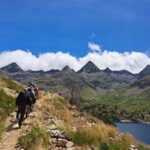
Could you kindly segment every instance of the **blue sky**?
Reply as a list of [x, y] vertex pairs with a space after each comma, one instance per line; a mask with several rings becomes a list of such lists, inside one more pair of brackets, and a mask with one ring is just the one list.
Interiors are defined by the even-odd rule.
[[116, 0], [12, 0], [0, 0], [0, 51], [9, 50], [23, 49], [24, 50], [28, 49], [35, 55], [49, 51], [58, 52], [56, 51], [60, 50], [64, 52], [68, 52], [72, 55], [77, 57], [81, 57], [87, 54], [89, 50], [88, 47], [88, 42], [93, 42], [101, 45], [102, 49], [113, 50], [120, 52], [128, 51], [132, 51], [149, 52], [150, 50], [150, 0], [128, 0], [124, 1]]

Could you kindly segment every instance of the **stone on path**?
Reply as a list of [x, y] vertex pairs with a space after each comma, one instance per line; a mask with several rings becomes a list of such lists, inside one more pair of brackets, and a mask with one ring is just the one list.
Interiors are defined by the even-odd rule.
[[66, 146], [67, 140], [63, 139], [58, 139], [55, 144], [56, 144], [57, 147], [61, 147], [65, 148]]
[[69, 148], [73, 147], [74, 143], [70, 141], [69, 140], [66, 144], [66, 147]]
[[69, 147], [71, 148], [67, 148], [66, 150], [75, 150], [75, 147]]
[[16, 129], [20, 127], [19, 126], [17, 122], [16, 125], [15, 123], [12, 127], [12, 129]]

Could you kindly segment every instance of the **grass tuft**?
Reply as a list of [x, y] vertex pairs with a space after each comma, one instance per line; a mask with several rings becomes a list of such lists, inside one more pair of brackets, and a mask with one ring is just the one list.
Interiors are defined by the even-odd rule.
[[101, 137], [100, 133], [96, 133], [98, 132], [93, 128], [80, 127], [82, 128], [78, 128], [76, 132], [72, 132], [70, 135], [73, 142], [78, 145], [80, 146], [85, 145], [94, 145], [92, 144], [96, 145], [101, 141]]
[[49, 142], [49, 137], [46, 131], [37, 126], [33, 127], [32, 127], [31, 131], [26, 133], [27, 134], [19, 138], [19, 144], [21, 147], [22, 148], [26, 150], [36, 150], [38, 146], [39, 147], [43, 147], [43, 149], [44, 149], [48, 148]]

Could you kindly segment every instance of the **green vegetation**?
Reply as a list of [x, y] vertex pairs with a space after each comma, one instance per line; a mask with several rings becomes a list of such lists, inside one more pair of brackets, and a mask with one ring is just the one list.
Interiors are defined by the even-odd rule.
[[98, 95], [92, 98], [85, 97], [85, 94], [84, 97], [83, 97], [85, 102], [85, 98], [87, 103], [85, 103], [82, 105], [82, 109], [85, 110], [90, 113], [107, 123], [108, 123], [112, 124], [115, 120], [124, 119], [130, 119], [135, 121], [140, 120], [142, 120], [146, 122], [150, 122], [150, 89], [141, 90], [140, 92], [132, 93], [131, 94], [127, 91], [124, 89], [120, 89], [120, 90], [113, 92], [108, 92], [102, 95], [98, 94]]
[[0, 75], [0, 81], [4, 83], [3, 86], [16, 91], [20, 91], [22, 89], [22, 85], [19, 84], [14, 81], [13, 81], [10, 79], [5, 77], [1, 77]]
[[36, 150], [37, 148], [38, 146], [38, 149], [40, 145], [42, 147], [40, 148], [46, 149], [48, 148], [49, 142], [49, 137], [46, 131], [43, 129], [37, 126], [33, 127], [32, 127], [31, 131], [27, 132], [25, 135], [20, 137], [19, 140], [19, 144], [21, 147], [22, 148], [26, 150]]
[[14, 98], [8, 95], [2, 90], [0, 90], [0, 135], [1, 135], [4, 129], [4, 121], [9, 114], [14, 110], [15, 102]]
[[125, 141], [121, 140], [116, 142], [115, 141], [113, 142], [107, 142], [109, 143], [105, 142], [100, 143], [99, 150], [128, 150], [129, 148], [129, 143]]
[[70, 135], [73, 142], [78, 145], [82, 146], [83, 145], [90, 145], [94, 144], [94, 145], [99, 143], [101, 140], [101, 135], [95, 132], [97, 131], [96, 127], [95, 130], [93, 126], [92, 128], [78, 128], [76, 132], [72, 132]]
[[6, 118], [10, 113], [14, 111], [15, 105], [15, 91], [18, 91], [22, 89], [22, 86], [15, 82], [10, 79], [0, 76], [0, 137], [1, 135], [4, 130], [4, 123]]
[[[66, 138], [73, 142], [75, 146], [78, 146], [84, 149], [94, 147], [94, 149], [100, 148], [98, 149], [101, 150], [128, 150], [131, 144], [136, 145], [134, 146], [138, 147], [138, 143], [131, 135], [125, 134], [120, 134], [116, 128], [112, 126], [104, 124], [103, 122], [88, 114], [79, 112], [77, 108], [68, 107], [67, 104], [64, 99], [57, 94], [52, 94], [48, 93], [44, 95], [43, 95], [41, 104], [39, 108], [38, 109], [42, 114], [40, 115], [42, 116], [38, 118], [41, 122], [41, 117], [46, 116], [44, 118], [44, 122], [39, 123], [38, 119], [37, 121], [39, 126], [33, 127], [27, 132], [19, 140], [19, 144], [21, 148], [31, 150], [35, 150], [40, 147], [47, 150], [49, 145], [48, 138], [49, 138], [45, 130], [44, 130], [40, 127], [45, 127], [44, 125], [46, 120], [53, 117], [58, 118], [55, 120], [55, 124], [58, 130], [62, 131], [63, 134], [66, 135]], [[145, 148], [145, 146], [143, 145], [139, 147], [141, 147]], [[45, 126], [49, 127], [49, 123]]]
[[98, 119], [102, 120], [106, 123], [110, 124], [114, 124], [115, 121], [119, 121], [121, 111], [118, 109], [117, 105], [112, 106], [104, 104], [92, 104], [94, 105], [89, 105], [85, 107], [84, 106], [84, 110], [98, 118]]

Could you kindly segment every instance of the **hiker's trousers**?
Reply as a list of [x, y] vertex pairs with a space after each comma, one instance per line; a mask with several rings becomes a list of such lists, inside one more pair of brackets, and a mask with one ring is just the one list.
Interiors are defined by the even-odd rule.
[[21, 127], [22, 123], [23, 122], [26, 111], [26, 107], [28, 106], [24, 105], [21, 105], [19, 106], [18, 107], [17, 116], [16, 117], [19, 121], [19, 127]]

